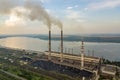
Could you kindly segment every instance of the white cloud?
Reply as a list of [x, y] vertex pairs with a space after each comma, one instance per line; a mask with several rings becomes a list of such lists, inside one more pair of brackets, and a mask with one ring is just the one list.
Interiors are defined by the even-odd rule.
[[120, 6], [120, 0], [102, 0], [102, 1], [94, 3], [91, 3], [88, 7], [88, 9], [95, 10], [103, 9], [108, 8], [114, 8]]
[[70, 6], [65, 9], [71, 10], [69, 9], [71, 9], [80, 7], [77, 5], [73, 6], [74, 7]]
[[89, 8], [84, 8], [84, 11], [87, 11], [88, 9]]
[[50, 2], [50, 0], [39, 0], [43, 3]]
[[73, 7], [77, 8], [80, 6], [76, 5]]
[[84, 20], [83, 21], [84, 16], [82, 12], [74, 10], [66, 10], [66, 18], [72, 20], [78, 21], [79, 22], [83, 22]]
[[73, 9], [73, 7], [67, 7], [68, 11], [70, 9]]

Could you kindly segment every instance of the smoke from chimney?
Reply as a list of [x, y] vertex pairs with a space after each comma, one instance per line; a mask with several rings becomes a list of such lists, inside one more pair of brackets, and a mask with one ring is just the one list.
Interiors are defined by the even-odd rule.
[[29, 14], [26, 16], [28, 19], [32, 20], [36, 20], [43, 21], [43, 23], [47, 25], [50, 31], [51, 27], [51, 22], [50, 15], [46, 12], [48, 11], [44, 11], [46, 10], [41, 6], [42, 5], [35, 2], [32, 0], [27, 0], [25, 3], [24, 7], [26, 7], [24, 8], [30, 10]]
[[[53, 17], [52, 18], [50, 14], [49, 16], [49, 14], [43, 7], [41, 2], [40, 1], [40, 0], [0, 0], [0, 14], [9, 15], [12, 13], [13, 10], [16, 15], [17, 16], [21, 18], [22, 16], [22, 18], [26, 18], [32, 21], [35, 20], [42, 21], [46, 26], [47, 24], [47, 26], [50, 31], [51, 27], [51, 23], [52, 24], [56, 25], [62, 29], [62, 25], [61, 21]], [[22, 9], [22, 11], [18, 8], [16, 7], [21, 7], [21, 8], [25, 10], [23, 11]], [[22, 5], [20, 5], [20, 1], [22, 2]]]
[[62, 22], [58, 19], [53, 17], [51, 17], [51, 20], [54, 25], [57, 25], [62, 31], [63, 26]]
[[19, 0], [0, 0], [0, 14], [4, 15], [9, 14], [10, 14], [12, 9], [19, 5], [17, 2], [19, 2]]
[[[63, 35], [62, 26], [62, 22], [56, 18], [55, 17], [51, 17], [51, 16], [43, 7], [40, 1], [41, 0], [0, 0], [0, 14], [10, 15], [13, 11], [14, 13], [17, 17], [28, 19], [32, 21], [36, 20], [41, 21], [46, 25], [47, 25], [47, 26], [49, 30], [49, 58], [51, 55], [51, 24], [57, 25], [61, 30], [61, 53], [63, 53]], [[23, 5], [19, 5], [20, 2], [18, 1], [22, 1], [24, 3], [20, 3]], [[37, 2], [38, 1], [40, 2]]]

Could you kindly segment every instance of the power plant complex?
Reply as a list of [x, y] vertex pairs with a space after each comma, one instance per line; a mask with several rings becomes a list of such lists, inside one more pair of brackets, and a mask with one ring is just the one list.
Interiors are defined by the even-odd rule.
[[[92, 25], [94, 24], [94, 20], [96, 21], [98, 17], [95, 16], [95, 20], [91, 18], [94, 17], [91, 12], [92, 10], [97, 9], [96, 6], [96, 0], [95, 2], [93, 1], [89, 3], [89, 0], [85, 1], [81, 0], [79, 3], [85, 2], [80, 7], [78, 3], [76, 4], [70, 4], [73, 1], [64, 2], [58, 2], [56, 3], [57, 0], [55, 2], [51, 2], [52, 0], [48, 4], [49, 0], [44, 6], [48, 7], [51, 3], [55, 3], [49, 8], [44, 8], [42, 4], [43, 3], [46, 3], [47, 0], [44, 2], [44, 0], [25, 0], [16, 2], [17, 0], [16, 1], [8, 0], [1, 0], [0, 7], [1, 20], [2, 20], [6, 22], [0, 26], [6, 26], [4, 27], [6, 28], [2, 27], [2, 29], [13, 34], [14, 31], [16, 34], [19, 33], [14, 30], [20, 31], [18, 29], [23, 30], [22, 28], [25, 26], [31, 26], [31, 22], [34, 21], [38, 21], [36, 25], [33, 26], [38, 26], [38, 22], [43, 22], [39, 24], [42, 26], [47, 26], [48, 28], [48, 50], [43, 52], [37, 51], [23, 50], [26, 48], [19, 50], [10, 49], [4, 48], [0, 48], [0, 61], [1, 59], [0, 66], [0, 71], [2, 75], [1, 74], [0, 77], [3, 76], [5, 77], [1, 80], [6, 80], [6, 76], [7, 75], [8, 79], [11, 75], [11, 79], [13, 77], [18, 78], [18, 80], [27, 80], [49, 80], [49, 77], [53, 75], [49, 74], [48, 75], [48, 71], [54, 71], [55, 77], [54, 75], [54, 80], [71, 80], [69, 79], [73, 77], [74, 78], [72, 80], [76, 79], [81, 80], [101, 80], [100, 77], [105, 77], [105, 80], [106, 80], [106, 76], [111, 78], [109, 80], [113, 79], [117, 80], [117, 69], [119, 69], [119, 74], [120, 72], [120, 67], [113, 65], [109, 65], [103, 61], [105, 59], [98, 57], [94, 56], [94, 51], [92, 51], [92, 56], [90, 56], [86, 55], [84, 43], [84, 39], [81, 39], [81, 43], [79, 48], [80, 52], [79, 54], [74, 53], [72, 48], [72, 54], [64, 48], [64, 37], [63, 26], [62, 22], [54, 16], [49, 15], [55, 9], [59, 9], [54, 12], [61, 16], [61, 20], [62, 18], [64, 22], [67, 22], [63, 25], [69, 26], [75, 27], [75, 28], [79, 29], [79, 25], [82, 23], [87, 21], [86, 19], [87, 19], [84, 15], [84, 11], [88, 13], [86, 14], [91, 16], [93, 17], [88, 17], [88, 19], [87, 25], [84, 23], [85, 30], [93, 29], [96, 27], [91, 28], [91, 26], [105, 26], [103, 25]], [[60, 28], [60, 35], [59, 39], [60, 43], [60, 51], [53, 51], [52, 48], [52, 34], [51, 29], [52, 25], [56, 26]], [[103, 1], [105, 2], [98, 1], [99, 3], [98, 9], [111, 7], [110, 8], [114, 7], [118, 7], [118, 3], [116, 6], [116, 2], [113, 1], [115, 0], [110, 0], [112, 2], [107, 2]], [[57, 73], [62, 73], [58, 75], [65, 74], [69, 76], [62, 75], [64, 77], [62, 78], [68, 77], [68, 79], [64, 79], [58, 78]], [[14, 28], [13, 32], [6, 29], [9, 28], [10, 27]], [[100, 38], [95, 38], [97, 42], [99, 39], [101, 43], [101, 36]], [[34, 28], [32, 28], [25, 28], [23, 29], [30, 30]], [[26, 37], [30, 37], [34, 38], [34, 36], [29, 35]], [[107, 41], [105, 37], [102, 41]], [[30, 31], [25, 31], [21, 34], [28, 32], [27, 33]], [[5, 38], [9, 35], [4, 36], [6, 37], [0, 37], [1, 38]], [[86, 29], [89, 24], [90, 28]], [[98, 29], [97, 27], [95, 32], [90, 32], [95, 33]], [[107, 37], [108, 39], [112, 39], [111, 37]], [[109, 23], [104, 21], [104, 24]], [[101, 27], [101, 32], [104, 31]], [[95, 41], [93, 39], [93, 38], [89, 40]], [[25, 39], [25, 44], [27, 44], [27, 42]], [[105, 3], [102, 7], [101, 4]], [[61, 12], [59, 11], [65, 11], [60, 14]], [[40, 36], [36, 37], [41, 39]], [[4, 30], [0, 32], [4, 33]], [[24, 79], [22, 77], [28, 77]], [[53, 80], [53, 78], [50, 78], [50, 80]], [[114, 3], [112, 6], [110, 4]], [[62, 8], [57, 8], [58, 6]], [[89, 7], [91, 9], [88, 11]], [[9, 40], [7, 42], [11, 43]], [[33, 45], [34, 44], [33, 42], [32, 47], [33, 49]], [[43, 29], [41, 28], [36, 28], [39, 29]], [[46, 79], [42, 78], [47, 77]], [[96, 22], [100, 22], [99, 20]], [[108, 31], [106, 27], [107, 33]], [[24, 43], [22, 43], [23, 47]], [[7, 45], [9, 44], [5, 44], [3, 45]], [[43, 71], [43, 69], [45, 70], [47, 71]], [[92, 19], [92, 22], [88, 22], [91, 21]], [[69, 2], [70, 5], [68, 5]], [[107, 3], [107, 6], [105, 5]], [[91, 3], [94, 2], [93, 4]], [[81, 11], [78, 10], [83, 10]], [[59, 14], [57, 13], [60, 12]], [[105, 15], [100, 15], [103, 16]], [[21, 28], [19, 27], [22, 26]], [[22, 31], [19, 32], [21, 33]], [[80, 37], [78, 40], [79, 41]]]
[[[77, 69], [83, 72], [83, 73], [85, 72], [89, 72], [89, 73], [93, 75], [91, 76], [92, 75], [88, 76], [91, 77], [91, 80], [98, 80], [100, 76], [100, 75], [104, 74], [108, 75], [112, 75], [114, 78], [116, 73], [115, 68], [115, 66], [111, 66], [107, 65], [107, 66], [102, 64], [102, 59], [98, 57], [90, 56], [86, 56], [85, 53], [84, 48], [85, 47], [84, 44], [83, 38], [81, 41], [80, 54], [81, 55], [72, 54], [64, 52], [63, 51], [64, 47], [63, 49], [63, 31], [61, 28], [61, 34], [60, 38], [62, 39], [60, 39], [61, 43], [60, 52], [52, 51], [51, 48], [52, 44], [51, 46], [51, 30], [49, 30], [49, 50], [44, 52], [44, 54], [49, 57], [45, 58], [49, 60], [49, 61], [54, 63], [55, 64], [64, 65], [62, 66], [71, 67]], [[86, 80], [84, 75], [81, 74], [79, 75], [83, 76], [83, 80]], [[104, 68], [109, 68], [109, 67], [113, 70], [107, 70]]]

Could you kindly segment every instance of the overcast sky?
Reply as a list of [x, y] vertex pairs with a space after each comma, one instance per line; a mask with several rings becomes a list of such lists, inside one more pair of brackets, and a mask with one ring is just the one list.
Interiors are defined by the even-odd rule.
[[[60, 20], [63, 24], [63, 29], [65, 34], [84, 34], [103, 33], [120, 33], [120, 0], [32, 0], [34, 4], [35, 3], [42, 5], [42, 6], [48, 14]], [[0, 34], [46, 34], [48, 33], [48, 29], [44, 22], [39, 20], [30, 20], [22, 17], [18, 17], [14, 12], [15, 12], [14, 10], [20, 11], [24, 12], [23, 5], [26, 0], [0, 0]], [[51, 29], [52, 27], [52, 33], [57, 34], [61, 33], [60, 32], [60, 28], [55, 25], [52, 24]], [[4, 7], [9, 4], [6, 8]], [[27, 11], [25, 12], [26, 14], [27, 12]], [[42, 14], [40, 13], [39, 13], [40, 15]]]

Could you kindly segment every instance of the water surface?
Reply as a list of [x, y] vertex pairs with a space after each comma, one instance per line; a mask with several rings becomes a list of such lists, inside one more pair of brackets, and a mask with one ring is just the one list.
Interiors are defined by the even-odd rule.
[[[119, 60], [120, 62], [120, 43], [103, 43], [89, 42], [85, 42], [85, 54], [88, 55], [92, 56], [92, 55], [106, 58], [110, 60]], [[35, 38], [21, 37], [10, 37], [6, 38], [0, 39], [0, 45], [3, 46], [13, 48], [25, 49], [30, 50], [43, 51], [48, 50], [48, 42], [47, 40], [43, 40]], [[67, 52], [75, 54], [80, 54], [80, 50], [81, 42], [74, 42], [76, 41], [71, 42], [65, 41], [64, 44], [64, 52]], [[52, 50], [56, 51], [60, 51], [60, 41], [52, 41]], [[93, 51], [94, 49], [94, 54], [92, 53]], [[72, 50], [73, 48], [73, 52]], [[88, 51], [89, 49], [89, 53]]]

